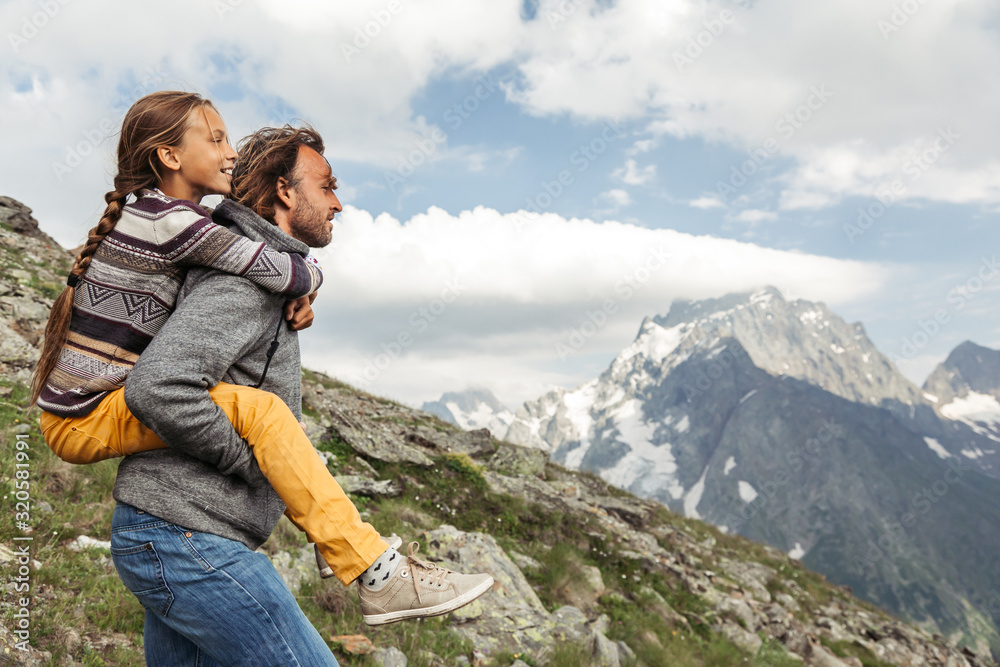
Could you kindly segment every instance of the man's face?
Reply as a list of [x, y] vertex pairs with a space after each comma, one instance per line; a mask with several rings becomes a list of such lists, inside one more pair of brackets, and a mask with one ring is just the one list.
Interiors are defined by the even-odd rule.
[[310, 147], [300, 146], [294, 172], [296, 179], [294, 204], [291, 208], [290, 235], [312, 247], [323, 247], [330, 243], [332, 236], [332, 221], [336, 213], [342, 211], [342, 207], [335, 193], [336, 182], [329, 164], [324, 157]]

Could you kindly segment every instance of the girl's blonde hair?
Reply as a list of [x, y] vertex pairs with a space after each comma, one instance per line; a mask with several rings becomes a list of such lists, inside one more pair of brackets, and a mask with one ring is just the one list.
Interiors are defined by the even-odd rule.
[[213, 106], [211, 102], [198, 94], [178, 91], [161, 91], [145, 96], [134, 103], [124, 117], [117, 147], [117, 173], [113, 182], [113, 190], [105, 194], [106, 208], [97, 225], [89, 231], [87, 241], [76, 258], [66, 287], [52, 306], [46, 327], [42, 352], [33, 374], [31, 390], [31, 405], [35, 404], [54, 366], [67, 339], [75, 294], [75, 285], [84, 275], [99, 244], [115, 227], [121, 216], [129, 195], [135, 195], [142, 189], [156, 187], [161, 180], [161, 166], [156, 148], [163, 146], [180, 146], [193, 111]]

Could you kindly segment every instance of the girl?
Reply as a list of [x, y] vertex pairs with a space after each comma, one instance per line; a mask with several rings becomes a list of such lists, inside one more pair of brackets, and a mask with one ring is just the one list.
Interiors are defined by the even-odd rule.
[[[48, 445], [62, 460], [82, 464], [167, 446], [131, 414], [123, 399], [125, 377], [171, 313], [188, 266], [204, 266], [243, 276], [269, 291], [301, 299], [317, 290], [323, 278], [316, 262], [297, 254], [276, 252], [213, 223], [198, 203], [207, 194], [229, 194], [236, 154], [229, 145], [222, 120], [212, 104], [197, 94], [167, 91], [149, 95], [134, 103], [124, 118], [117, 150], [118, 168], [113, 190], [105, 195], [107, 208], [74, 262], [66, 288], [54, 304], [46, 329], [43, 351], [32, 381], [32, 402], [42, 407], [41, 428]], [[291, 411], [274, 395], [249, 387], [220, 383], [209, 393], [251, 447], [266, 440], [270, 454], [298, 462], [299, 476], [269, 480], [287, 506], [289, 518], [315, 542], [323, 576], [337, 575], [346, 585], [385, 553], [396, 553], [371, 525], [362, 522], [354, 506], [325, 467]], [[336, 567], [324, 569], [320, 555]], [[267, 471], [266, 459], [258, 458], [262, 469]]]

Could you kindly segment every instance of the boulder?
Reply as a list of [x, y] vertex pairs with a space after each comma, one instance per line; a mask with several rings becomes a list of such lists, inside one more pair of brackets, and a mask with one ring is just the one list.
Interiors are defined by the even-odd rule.
[[398, 484], [393, 480], [375, 480], [360, 476], [350, 475], [338, 476], [337, 480], [346, 493], [369, 497], [398, 497], [402, 492]]
[[761, 638], [754, 633], [749, 631], [730, 621], [725, 621], [716, 630], [734, 644], [748, 653], [752, 656], [756, 656], [763, 642]]
[[384, 647], [382, 648], [376, 648], [371, 654], [372, 661], [378, 667], [407, 667], [408, 663], [407, 657], [397, 647]]
[[486, 467], [501, 474], [511, 476], [525, 476], [538, 477], [542, 475], [549, 460], [548, 454], [544, 450], [516, 445], [506, 442], [499, 442], [494, 454], [485, 460]]
[[[291, 551], [281, 551], [269, 557], [273, 565], [282, 578], [286, 585], [293, 594], [298, 594], [301, 584], [305, 581], [319, 576], [315, 558], [314, 546], [310, 544], [306, 547]], [[261, 549], [257, 551], [264, 553]]]

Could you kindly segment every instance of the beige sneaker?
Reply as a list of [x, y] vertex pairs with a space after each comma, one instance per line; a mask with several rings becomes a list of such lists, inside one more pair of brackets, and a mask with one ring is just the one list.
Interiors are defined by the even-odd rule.
[[[321, 578], [329, 578], [334, 576], [334, 572], [320, 552], [318, 545], [314, 544], [314, 548], [317, 565]], [[394, 534], [387, 537], [383, 536], [383, 539], [388, 543], [389, 547], [398, 550], [402, 543], [402, 539]]]
[[436, 616], [453, 611], [473, 601], [491, 589], [495, 580], [488, 574], [465, 574], [457, 573], [414, 557], [419, 548], [418, 542], [410, 542], [408, 549], [407, 563], [399, 563], [391, 581], [378, 591], [369, 590], [359, 582], [358, 587], [364, 622], [370, 626], [390, 623], [410, 618]]

